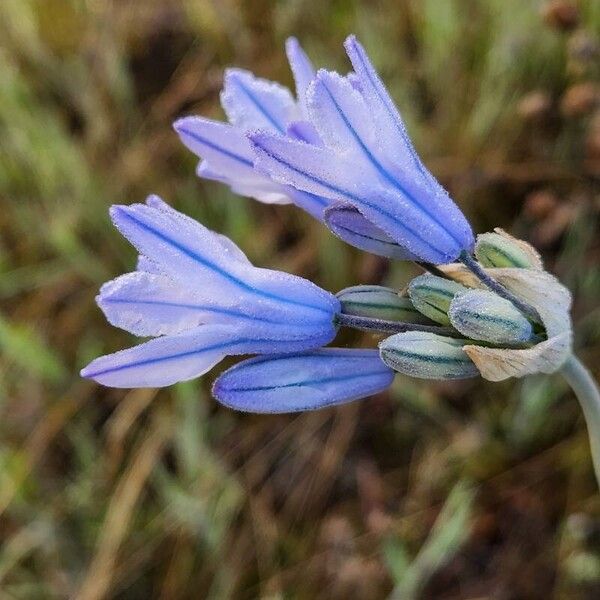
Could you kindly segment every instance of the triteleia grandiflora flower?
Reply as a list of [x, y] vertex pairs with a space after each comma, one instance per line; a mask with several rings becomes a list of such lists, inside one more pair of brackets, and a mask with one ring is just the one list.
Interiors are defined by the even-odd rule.
[[[296, 99], [286, 88], [237, 69], [227, 70], [221, 99], [229, 124], [200, 117], [184, 117], [174, 124], [183, 143], [201, 158], [198, 175], [226, 183], [234, 191], [270, 204], [293, 203], [327, 225], [332, 232], [357, 248], [389, 258], [415, 261], [427, 271], [400, 291], [381, 286], [352, 286], [333, 295], [301, 277], [253, 266], [233, 242], [177, 212], [153, 195], [145, 204], [112, 207], [113, 222], [140, 253], [137, 270], [105, 284], [96, 300], [110, 322], [136, 335], [153, 337], [149, 342], [92, 361], [81, 374], [112, 387], [164, 386], [204, 374], [227, 355], [262, 355], [242, 361], [220, 375], [212, 387], [215, 398], [228, 407], [251, 412], [287, 412], [316, 409], [358, 399], [387, 389], [397, 373], [427, 379], [459, 379], [480, 376], [492, 381], [538, 373], [562, 372], [578, 395], [588, 423], [595, 468], [600, 479], [600, 396], [591, 376], [572, 354], [571, 295], [553, 276], [545, 271], [540, 255], [531, 246], [499, 229], [475, 237], [466, 218], [419, 158], [396, 107], [361, 44], [351, 35], [344, 44], [354, 70], [346, 76], [314, 67], [295, 39], [288, 40], [287, 51], [296, 84]], [[340, 326], [384, 335], [377, 349], [330, 348]]]

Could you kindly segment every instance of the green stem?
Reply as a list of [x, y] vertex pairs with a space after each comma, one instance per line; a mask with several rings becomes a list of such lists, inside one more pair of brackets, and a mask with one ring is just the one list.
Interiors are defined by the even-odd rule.
[[412, 331], [423, 331], [453, 337], [464, 337], [455, 330], [449, 327], [409, 323], [397, 321], [391, 321], [368, 317], [340, 313], [336, 315], [335, 321], [338, 325], [365, 331], [371, 331], [391, 334]]
[[593, 465], [597, 481], [600, 487], [600, 392], [593, 378], [587, 368], [572, 354], [560, 371], [570, 386], [577, 397], [582, 408], [588, 429]]

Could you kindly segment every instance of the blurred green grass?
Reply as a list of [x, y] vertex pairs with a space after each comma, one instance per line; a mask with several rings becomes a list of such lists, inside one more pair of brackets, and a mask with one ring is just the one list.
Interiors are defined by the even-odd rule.
[[[287, 34], [299, 37], [317, 64], [347, 70], [340, 43], [350, 31], [360, 35], [398, 102], [419, 150], [481, 232], [499, 225], [539, 245], [546, 261], [575, 293], [574, 315], [581, 356], [597, 372], [600, 359], [599, 109], [574, 92], [599, 83], [600, 4], [581, 0], [577, 30], [566, 32], [551, 24], [546, 2], [514, 0], [312, 1], [160, 0], [2, 0], [0, 14], [0, 590], [5, 598], [443, 598], [593, 598], [600, 595], [600, 503], [592, 473], [584, 426], [574, 399], [558, 378], [537, 378], [494, 385], [481, 382], [427, 384], [399, 377], [390, 393], [339, 409], [294, 416], [237, 415], [214, 404], [208, 392], [209, 377], [165, 390], [107, 390], [80, 379], [77, 372], [90, 358], [132, 344], [132, 338], [106, 324], [93, 300], [100, 283], [134, 267], [134, 252], [108, 223], [109, 204], [142, 200], [151, 191], [240, 244], [255, 263], [304, 275], [333, 291], [362, 281], [402, 287], [414, 272], [408, 265], [392, 265], [349, 249], [292, 207], [266, 207], [194, 177], [195, 159], [181, 147], [169, 126], [176, 117], [194, 112], [221, 118], [218, 97], [223, 67], [235, 64], [290, 85], [282, 44]], [[344, 338], [339, 341], [372, 344], [374, 340]]]

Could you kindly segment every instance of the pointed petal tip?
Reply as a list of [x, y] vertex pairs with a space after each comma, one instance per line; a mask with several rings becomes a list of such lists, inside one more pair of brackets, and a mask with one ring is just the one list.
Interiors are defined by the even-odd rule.
[[289, 36], [285, 41], [285, 47], [287, 52], [292, 52], [300, 48], [301, 46], [298, 39], [294, 36]]
[[159, 209], [168, 209], [172, 210], [170, 206], [161, 197], [156, 194], [151, 194], [146, 197], [145, 203], [148, 207]]
[[353, 33], [348, 35], [344, 41], [343, 45], [346, 50], [348, 51], [353, 48], [358, 47], [358, 48], [362, 48], [362, 47], [355, 34], [354, 35]]
[[180, 135], [184, 135], [186, 128], [198, 117], [189, 116], [185, 116], [187, 117], [182, 117], [175, 120], [172, 124], [173, 129]]

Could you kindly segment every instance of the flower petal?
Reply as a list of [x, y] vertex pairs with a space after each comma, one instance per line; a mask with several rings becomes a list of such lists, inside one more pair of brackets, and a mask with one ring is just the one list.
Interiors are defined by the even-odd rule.
[[368, 350], [328, 348], [305, 354], [255, 358], [243, 361], [219, 376], [213, 387], [213, 394], [218, 401], [231, 408], [246, 412], [279, 413], [318, 409], [351, 401], [381, 392], [392, 384], [394, 372], [382, 362], [376, 350]]
[[181, 216], [175, 211], [165, 211], [142, 205], [112, 206], [111, 215], [116, 226], [139, 251], [157, 264], [164, 273], [201, 299], [223, 298], [224, 303], [233, 303], [259, 319], [279, 319], [283, 324], [330, 329], [332, 317], [339, 309], [339, 303], [335, 297], [307, 280], [281, 272], [251, 267], [230, 251], [226, 251], [221, 243], [217, 242], [214, 233], [191, 219]]
[[207, 320], [206, 306], [198, 302], [194, 296], [165, 276], [145, 272], [135, 271], [121, 276], [103, 285], [96, 299], [97, 303], [111, 324], [139, 336], [157, 336], [175, 334], [196, 327]]
[[286, 41], [285, 47], [289, 63], [294, 77], [297, 99], [304, 115], [306, 116], [306, 101], [305, 97], [308, 86], [315, 76], [315, 70], [310, 60], [295, 37], [289, 37]]
[[143, 255], [139, 255], [137, 261], [136, 270], [142, 272], [150, 273], [158, 275], [161, 275], [160, 269], [158, 267], [155, 263]]
[[249, 324], [245, 326], [208, 325], [177, 335], [160, 337], [125, 350], [97, 358], [80, 372], [83, 377], [90, 378], [108, 387], [162, 387], [197, 377], [205, 373], [226, 356], [231, 355], [294, 352], [317, 348], [331, 340], [326, 336], [320, 335], [300, 340], [290, 340], [267, 327]]
[[344, 46], [353, 66], [358, 85], [367, 104], [378, 131], [385, 132], [386, 136], [382, 136], [381, 143], [385, 145], [385, 150], [395, 163], [416, 169], [427, 182], [437, 183], [422, 163], [415, 150], [402, 119], [393, 101], [364, 49], [353, 34], [346, 39]]
[[443, 227], [430, 218], [429, 214], [413, 202], [412, 197], [419, 191], [411, 190], [410, 194], [404, 195], [393, 189], [383, 187], [358, 164], [347, 160], [340, 155], [328, 150], [265, 132], [255, 132], [249, 135], [257, 156], [255, 164], [258, 168], [267, 172], [275, 180], [330, 199], [352, 204], [370, 221], [381, 229], [399, 244], [424, 261], [440, 264], [449, 262], [456, 258], [472, 238], [466, 237], [462, 242]]
[[263, 128], [284, 134], [288, 123], [299, 118], [299, 112], [291, 94], [288, 89], [276, 83], [257, 78], [248, 71], [237, 69], [228, 69], [225, 73], [224, 86], [221, 96], [221, 103], [229, 119], [232, 124], [245, 130]]
[[384, 232], [369, 221], [358, 210], [349, 204], [338, 203], [325, 210], [325, 223], [333, 233], [348, 244], [376, 255], [399, 260], [417, 260], [414, 254], [398, 244]]
[[202, 327], [194, 331], [176, 336], [161, 337], [115, 353], [97, 358], [81, 371], [81, 375], [109, 387], [125, 388], [144, 387], [162, 387], [197, 377], [205, 373], [224, 358], [234, 344], [231, 340], [231, 330], [221, 327]]
[[369, 158], [371, 150], [376, 144], [376, 135], [371, 116], [365, 103], [360, 93], [356, 91], [348, 80], [336, 73], [321, 69], [309, 89], [307, 96], [308, 108], [311, 120], [315, 125], [320, 136], [327, 146], [346, 153], [351, 152], [376, 173]]
[[325, 143], [355, 161], [360, 161], [361, 167], [369, 174], [373, 181], [393, 190], [402, 199], [395, 202], [390, 194], [387, 208], [393, 211], [395, 203], [411, 206], [411, 211], [427, 222], [427, 226], [437, 238], [448, 237], [460, 249], [470, 249], [473, 244], [473, 233], [464, 216], [445, 191], [437, 182], [425, 184], [419, 172], [413, 167], [390, 161], [390, 153], [382, 142], [389, 132], [374, 127], [371, 114], [361, 95], [354, 89], [348, 80], [335, 73], [320, 70], [309, 91], [309, 110], [321, 137]]
[[[137, 271], [121, 276], [103, 285], [96, 299], [97, 303], [111, 324], [139, 336], [156, 336], [177, 334], [207, 323], [233, 324], [248, 323], [269, 323], [281, 329], [281, 321], [258, 316], [244, 304], [240, 305], [220, 297], [205, 299], [200, 299], [165, 276]], [[302, 331], [290, 321], [289, 326], [290, 337], [297, 337]], [[306, 327], [306, 333], [310, 336], [310, 328]]]
[[173, 126], [184, 145], [196, 155], [210, 162], [213, 171], [226, 176], [230, 179], [249, 181], [255, 181], [259, 175], [255, 172], [253, 162], [253, 153], [244, 132], [228, 124], [201, 117], [185, 117], [176, 121]]

